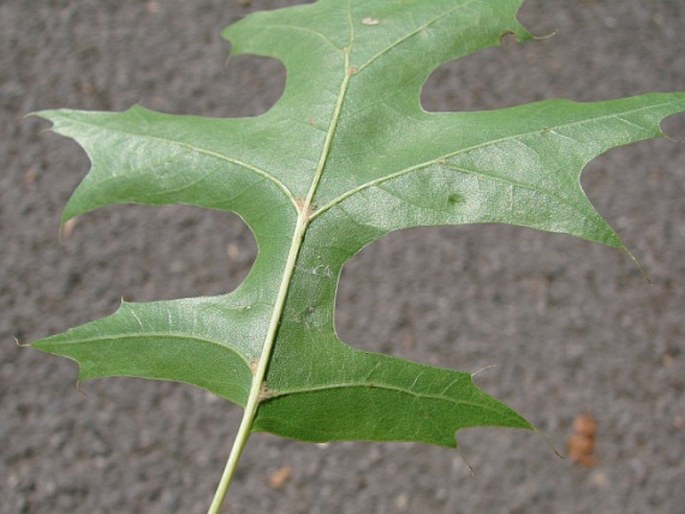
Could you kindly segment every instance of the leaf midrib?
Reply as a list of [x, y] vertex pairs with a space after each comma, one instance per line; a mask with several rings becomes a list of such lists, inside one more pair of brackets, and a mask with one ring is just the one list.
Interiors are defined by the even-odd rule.
[[252, 432], [259, 407], [263, 401], [262, 392], [278, 331], [282, 319], [288, 293], [296, 267], [298, 257], [310, 219], [310, 206], [318, 185], [330, 152], [330, 148], [340, 115], [350, 78], [349, 55], [353, 39], [353, 26], [351, 18], [351, 2], [348, 0], [349, 44], [344, 53], [344, 62], [343, 77], [319, 161], [306, 198], [301, 206], [294, 202], [298, 215], [286, 261], [259, 359], [255, 367], [251, 367], [253, 375], [247, 400], [245, 404], [242, 418], [227, 462], [209, 512], [218, 512], [243, 451]]

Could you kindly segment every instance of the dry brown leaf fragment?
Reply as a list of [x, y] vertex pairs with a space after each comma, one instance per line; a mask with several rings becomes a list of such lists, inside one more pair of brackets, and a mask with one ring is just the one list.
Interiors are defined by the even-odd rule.
[[279, 468], [270, 474], [268, 481], [270, 487], [274, 489], [280, 489], [294, 476], [294, 471], [292, 467], [287, 465]]
[[595, 455], [596, 435], [597, 424], [593, 416], [589, 414], [581, 414], [574, 419], [573, 424], [573, 432], [567, 442], [569, 459], [575, 464], [581, 466], [590, 468], [597, 465], [597, 459]]

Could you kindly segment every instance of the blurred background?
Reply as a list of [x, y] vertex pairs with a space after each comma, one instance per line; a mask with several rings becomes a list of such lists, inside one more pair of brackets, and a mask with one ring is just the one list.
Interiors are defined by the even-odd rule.
[[[338, 513], [431, 513], [680, 514], [685, 504], [685, 259], [685, 143], [663, 139], [614, 150], [590, 163], [581, 181], [601, 213], [611, 222], [650, 275], [650, 286], [626, 254], [576, 239], [505, 226], [414, 229], [394, 234], [365, 249], [345, 266], [338, 296], [337, 320], [340, 337], [357, 347], [466, 371], [494, 366], [477, 375], [476, 383], [526, 416], [542, 433], [484, 429], [459, 432], [460, 451], [410, 444], [339, 443], [316, 446], [259, 434], [251, 438], [227, 502], [225, 512]], [[122, 110], [136, 103], [161, 111], [212, 116], [249, 116], [265, 112], [278, 98], [285, 80], [284, 68], [274, 60], [244, 56], [227, 59], [229, 45], [219, 37], [220, 29], [252, 11], [302, 3], [293, 1], [175, 0], [74, 1], [2, 0], [0, 4], [0, 243], [0, 513], [205, 513], [240, 420], [240, 409], [191, 386], [129, 379], [109, 379], [81, 384], [77, 391], [75, 363], [16, 346], [14, 338], [24, 343], [113, 312], [121, 300], [141, 301], [223, 293], [234, 288], [249, 271], [257, 249], [249, 230], [236, 216], [177, 206], [154, 208], [123, 206], [96, 211], [66, 226], [59, 242], [59, 215], [68, 197], [90, 166], [77, 144], [44, 130], [49, 124], [23, 115], [46, 107]], [[422, 102], [427, 110], [485, 110], [553, 97], [590, 101], [654, 91], [685, 90], [685, 3], [679, 0], [527, 0], [519, 17], [536, 36], [557, 35], [517, 46], [512, 40], [436, 70], [424, 88]], [[685, 115], [668, 119], [663, 126], [670, 138], [685, 141]]]

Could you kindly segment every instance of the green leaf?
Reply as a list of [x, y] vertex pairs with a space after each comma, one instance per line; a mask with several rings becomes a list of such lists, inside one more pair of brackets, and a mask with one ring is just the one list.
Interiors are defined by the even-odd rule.
[[66, 206], [62, 221], [106, 205], [131, 203], [155, 205], [180, 203], [239, 213], [254, 233], [260, 251], [251, 273], [236, 291], [219, 297], [124, 305], [113, 315], [35, 343], [33, 347], [77, 360], [81, 379], [118, 375], [189, 382], [246, 407], [243, 431], [264, 431], [309, 441], [353, 440], [414, 441], [454, 447], [457, 429], [485, 425], [532, 428], [523, 418], [473, 385], [471, 375], [356, 350], [337, 338], [333, 316], [336, 291], [343, 264], [365, 246], [391, 232], [409, 227], [494, 222], [568, 234], [623, 249], [618, 236], [591, 205], [580, 186], [579, 175], [587, 162], [611, 148], [661, 135], [658, 123], [667, 116], [685, 110], [685, 93], [658, 93], [594, 103], [551, 100], [501, 110], [461, 113], [426, 113], [419, 104], [420, 89], [431, 72], [442, 63], [500, 43], [501, 36], [512, 32], [521, 42], [532, 37], [515, 19], [521, 0], [321, 0], [314, 4], [250, 15], [224, 31], [236, 54], [250, 53], [279, 58], [289, 70], [284, 95], [268, 113], [254, 118], [213, 119], [155, 113], [138, 106], [121, 113], [57, 110], [38, 113], [54, 123], [54, 130], [79, 142], [89, 155], [93, 166]]

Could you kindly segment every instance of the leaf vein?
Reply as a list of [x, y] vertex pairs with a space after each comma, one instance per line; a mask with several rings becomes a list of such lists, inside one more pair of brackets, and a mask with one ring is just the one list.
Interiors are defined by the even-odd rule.
[[459, 10], [466, 6], [463, 4], [454, 7], [429, 20], [429, 21], [402, 37], [383, 49], [373, 56], [365, 63], [358, 67], [358, 71], [360, 72], [366, 68], [382, 56], [411, 38], [417, 35], [431, 25]]
[[304, 32], [315, 36], [323, 40], [331, 46], [339, 51], [343, 51], [344, 49], [335, 44], [332, 39], [331, 39], [324, 34], [308, 27], [304, 27], [297, 25], [278, 24], [270, 23], [260, 23], [260, 26], [264, 28], [269, 28], [290, 30], [294, 30]]
[[192, 335], [161, 332], [148, 332], [143, 335], [128, 334], [124, 335], [104, 335], [96, 337], [86, 337], [75, 340], [61, 342], [60, 346], [73, 346], [83, 344], [102, 342], [109, 340], [115, 341], [120, 340], [154, 337], [173, 339], [183, 339], [205, 343], [213, 344], [231, 352], [241, 359], [249, 369], [250, 364], [248, 359], [235, 349], [212, 339], [204, 338]]
[[[352, 196], [364, 190], [409, 173], [422, 170], [443, 160], [467, 153], [478, 149], [487, 147], [514, 140], [539, 133], [541, 131], [537, 129], [504, 137], [481, 143], [439, 156], [435, 158], [366, 182], [340, 195], [318, 209], [313, 213], [310, 219], [312, 220]], [[617, 118], [642, 111], [656, 109], [672, 104], [672, 102], [664, 102], [617, 113], [599, 116], [557, 125], [547, 130], [562, 135], [557, 130], [587, 123], [595, 122], [607, 119]]]
[[[108, 127], [104, 130], [112, 132], [143, 139], [147, 138], [161, 142], [173, 146], [175, 146], [210, 157], [224, 161], [266, 178], [283, 191], [294, 207], [297, 208], [297, 203], [295, 198], [291, 191], [277, 178], [266, 171], [252, 164], [244, 162], [238, 159], [227, 156], [218, 152], [179, 141], [158, 136], [129, 132]], [[71, 123], [84, 125], [90, 127], [101, 129], [98, 125], [79, 120], [71, 120]]]
[[406, 394], [413, 397], [418, 400], [442, 400], [457, 405], [471, 406], [476, 408], [490, 411], [501, 415], [501, 412], [494, 408], [483, 405], [473, 401], [452, 398], [438, 394], [419, 393], [402, 387], [376, 383], [333, 383], [325, 385], [308, 387], [299, 389], [270, 390], [268, 397], [262, 401], [270, 401], [281, 397], [299, 394], [306, 394], [318, 392], [322, 392], [339, 389], [347, 389], [362, 388], [379, 389]]

